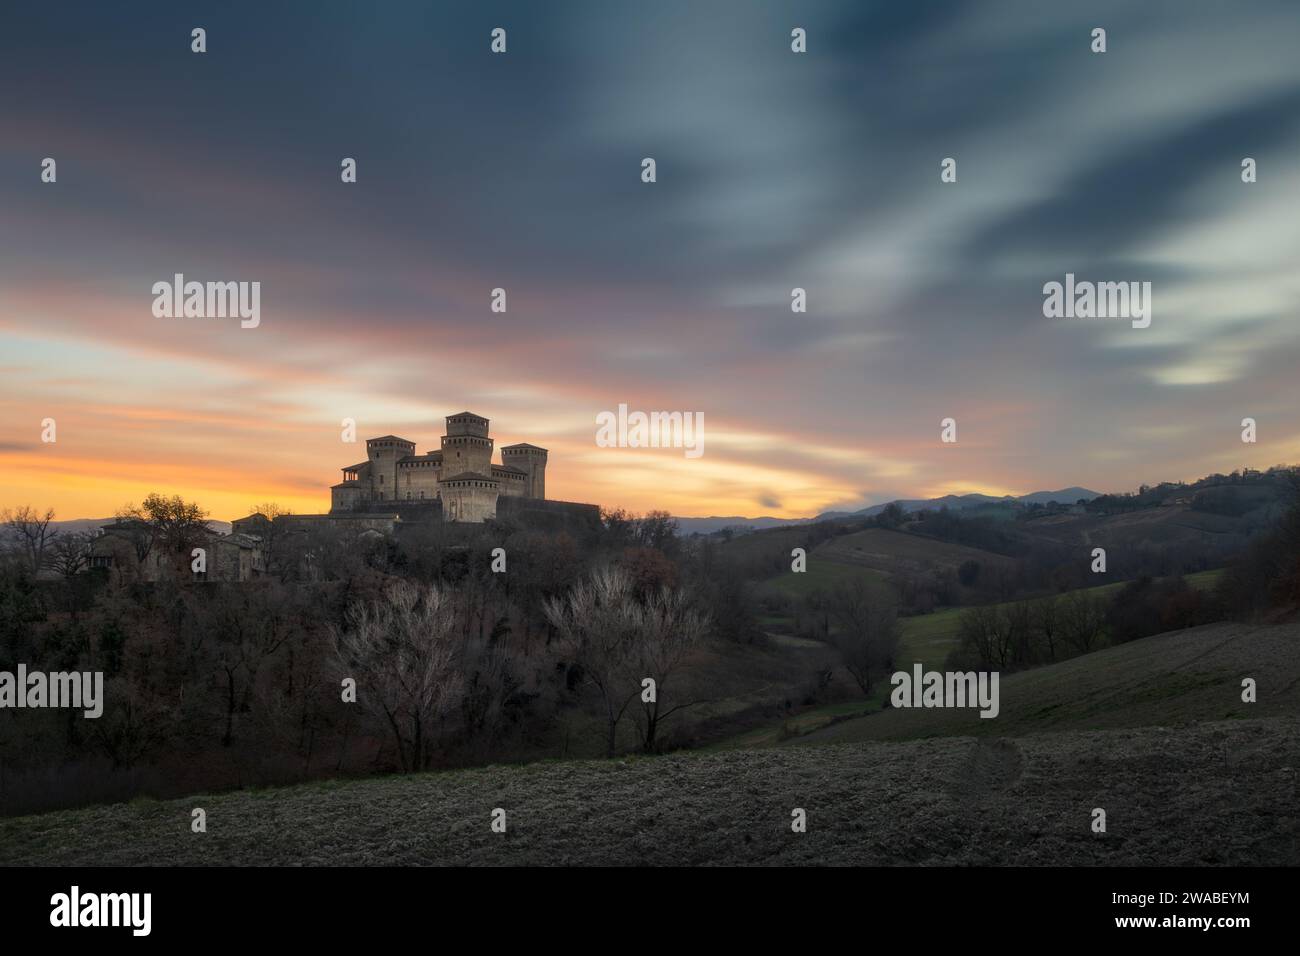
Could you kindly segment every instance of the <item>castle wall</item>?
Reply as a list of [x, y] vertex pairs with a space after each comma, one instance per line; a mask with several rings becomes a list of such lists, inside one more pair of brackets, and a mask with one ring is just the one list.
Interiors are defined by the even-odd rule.
[[368, 485], [359, 482], [354, 484], [338, 485], [331, 488], [331, 511], [352, 511], [362, 502], [368, 499], [370, 494]]
[[445, 520], [457, 522], [480, 522], [496, 517], [499, 496], [498, 482], [486, 480], [466, 479], [461, 481], [443, 482], [441, 487], [442, 511]]
[[528, 489], [528, 476], [513, 473], [494, 466], [492, 470], [492, 477], [500, 482], [500, 492], [501, 496], [522, 497], [526, 496]]
[[374, 513], [358, 512], [350, 514], [296, 515], [279, 516], [275, 520], [276, 529], [291, 533], [305, 533], [324, 527], [343, 529], [354, 532], [373, 530], [385, 533], [391, 533], [398, 517], [398, 508], [386, 513]]
[[579, 537], [597, 530], [600, 525], [600, 506], [590, 504], [536, 499], [524, 497], [509, 497], [502, 495], [497, 502], [497, 518], [501, 520], [516, 521], [530, 528], [548, 531], [567, 531]]
[[442, 473], [441, 462], [435, 458], [422, 457], [406, 462], [400, 462], [397, 470], [398, 478], [397, 493], [399, 502], [412, 501], [433, 500], [438, 497], [440, 480]]

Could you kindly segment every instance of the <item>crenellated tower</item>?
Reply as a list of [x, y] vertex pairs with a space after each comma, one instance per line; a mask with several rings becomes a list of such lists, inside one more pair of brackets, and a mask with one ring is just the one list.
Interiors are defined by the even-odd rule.
[[526, 443], [521, 443], [502, 447], [502, 460], [504, 465], [516, 468], [526, 473], [524, 497], [545, 499], [545, 471], [548, 453], [547, 449]]
[[489, 436], [489, 419], [467, 411], [446, 417], [446, 433], [441, 440], [443, 478], [452, 477], [466, 472], [490, 476], [494, 442]]
[[414, 454], [415, 443], [393, 435], [387, 435], [379, 438], [367, 439], [367, 460], [369, 464], [369, 492], [371, 500], [384, 501], [392, 501], [398, 499], [398, 462]]

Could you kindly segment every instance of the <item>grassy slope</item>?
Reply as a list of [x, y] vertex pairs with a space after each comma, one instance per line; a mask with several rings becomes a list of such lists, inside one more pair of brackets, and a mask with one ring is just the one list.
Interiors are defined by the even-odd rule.
[[[809, 709], [778, 723], [756, 728], [714, 745], [714, 749], [767, 746], [804, 735], [852, 717], [875, 713], [883, 707], [890, 688], [887, 684], [879, 684], [868, 698]], [[948, 655], [958, 644], [960, 617], [965, 608], [948, 608], [936, 612], [902, 619], [898, 659], [900, 669], [918, 661], [927, 669], [942, 669]], [[1191, 586], [1206, 589], [1213, 588], [1223, 571], [1211, 570], [1185, 576]], [[1123, 587], [1125, 582], [1117, 582], [1086, 590], [1091, 594], [1105, 597]], [[803, 575], [788, 575], [797, 579]]]
[[925, 567], [946, 567], [955, 569], [968, 560], [979, 561], [985, 568], [1011, 563], [1011, 559], [985, 550], [947, 542], [907, 531], [872, 528], [848, 535], [832, 538], [817, 547], [811, 555], [822, 560], [871, 568], [882, 573], [895, 573], [901, 571], [918, 571]]
[[[1249, 626], [1224, 624], [1163, 635], [1007, 678], [1002, 687], [1002, 717], [981, 721], [971, 712], [893, 711], [841, 724], [799, 742], [826, 744], [609, 761], [554, 762], [210, 795], [160, 803], [151, 800], [0, 821], [0, 864], [345, 864], [745, 863], [1300, 864], [1297, 779], [1300, 748], [1300, 625]], [[1260, 703], [1240, 703], [1240, 676], [1257, 677]], [[808, 810], [810, 831], [796, 836], [788, 827], [791, 807]], [[508, 810], [509, 833], [493, 835], [487, 823], [496, 806]], [[1108, 833], [1096, 836], [1087, 828], [1093, 806], [1108, 813]], [[208, 833], [189, 832], [193, 807], [207, 810]], [[895, 742], [872, 740], [942, 733], [980, 734]]]
[[[984, 741], [955, 737], [898, 744], [870, 743], [597, 762], [550, 763], [226, 794], [157, 803], [148, 801], [0, 821], [0, 864], [190, 865], [471, 864], [1114, 864], [1282, 864], [1298, 862], [1295, 766], [1300, 765], [1300, 719], [1277, 718], [1202, 725], [1177, 732], [1156, 728]], [[189, 832], [190, 810], [197, 805], [207, 810], [207, 833]], [[507, 809], [508, 833], [492, 834], [488, 822], [494, 807]], [[1089, 832], [1092, 807], [1106, 809], [1109, 829], [1100, 835]], [[793, 807], [807, 810], [808, 833], [790, 832]]]
[[[961, 615], [967, 608], [946, 608], [932, 613], [903, 619], [900, 660], [909, 663], [919, 661], [929, 668], [940, 668], [949, 654], [958, 644]], [[1222, 574], [1221, 568], [1187, 575], [1185, 579], [1192, 588], [1212, 589]], [[1086, 589], [1085, 592], [1096, 597], [1110, 597], [1128, 582], [1116, 582]], [[1051, 598], [1031, 600], [1031, 605]]]
[[[995, 719], [981, 719], [975, 710], [931, 709], [887, 709], [858, 720], [828, 727], [800, 739], [800, 743], [828, 743], [957, 735], [1021, 735], [1049, 731], [1122, 728], [1153, 725], [1170, 726], [1219, 719], [1300, 715], [1300, 624], [1260, 626], [1224, 623], [1164, 634], [1021, 673], [1002, 676], [1000, 683], [1001, 714]], [[1257, 680], [1257, 703], [1241, 702], [1241, 680], [1247, 676]]]

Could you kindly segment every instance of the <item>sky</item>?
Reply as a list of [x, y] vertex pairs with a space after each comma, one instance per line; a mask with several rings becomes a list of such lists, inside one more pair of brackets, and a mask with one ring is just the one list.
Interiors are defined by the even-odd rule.
[[[268, 500], [303, 514], [328, 510], [330, 485], [366, 452], [342, 441], [342, 420], [355, 419], [359, 439], [394, 433], [434, 450], [447, 415], [467, 409], [490, 418], [497, 446], [524, 441], [549, 448], [548, 497], [684, 515], [798, 516], [944, 493], [1014, 494], [1079, 485], [1104, 491], [1300, 460], [1300, 5], [1290, 2], [897, 3], [736, 0], [425, 3], [7, 4], [0, 12], [0, 506], [54, 507], [60, 519], [105, 516], [153, 491], [183, 494], [227, 521]], [[1082, 280], [1152, 283], [1152, 321], [1045, 317], [1043, 286], [1070, 273]], [[152, 286], [179, 272], [189, 280], [260, 282], [260, 321], [154, 316]], [[706, 452], [599, 446], [595, 418], [618, 408], [703, 414]], [[357, 182], [341, 182], [342, 158], [357, 159]], [[206, 29], [207, 53], [191, 52], [192, 28]], [[492, 289], [506, 289], [507, 312], [490, 311]], [[506, 53], [490, 51], [493, 28], [506, 29]], [[1242, 158], [1256, 160], [1257, 182], [1242, 183]], [[807, 31], [807, 53], [791, 51], [793, 28]], [[807, 312], [791, 311], [793, 288], [806, 289]], [[956, 182], [940, 181], [943, 159], [956, 159]], [[1257, 421], [1257, 442], [1240, 440], [1245, 417]], [[1107, 52], [1092, 52], [1094, 27], [1106, 29]], [[956, 420], [956, 442], [941, 441], [942, 419]], [[41, 182], [45, 157], [56, 159], [56, 182]], [[642, 182], [643, 158], [656, 160], [656, 182]]]

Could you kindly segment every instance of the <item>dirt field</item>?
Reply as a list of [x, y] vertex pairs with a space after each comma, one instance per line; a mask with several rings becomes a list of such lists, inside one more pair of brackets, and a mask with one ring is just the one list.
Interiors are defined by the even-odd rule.
[[[477, 864], [1026, 864], [1031, 865], [1298, 864], [1300, 720], [1288, 717], [1207, 724], [1175, 730], [1158, 728], [987, 739], [962, 738], [726, 752], [607, 762], [557, 763], [249, 792], [158, 803], [144, 802], [0, 821], [0, 864], [182, 864], [186, 865]], [[207, 834], [189, 832], [193, 807], [207, 810]], [[507, 811], [507, 833], [492, 833], [489, 816], [497, 806]], [[1091, 812], [1098, 806], [1107, 812], [1107, 833], [1090, 832]], [[791, 833], [791, 810], [807, 810], [807, 833]]]

